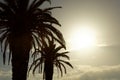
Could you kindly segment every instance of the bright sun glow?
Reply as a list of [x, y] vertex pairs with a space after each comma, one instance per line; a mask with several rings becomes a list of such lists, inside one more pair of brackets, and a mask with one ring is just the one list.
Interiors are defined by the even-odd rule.
[[71, 37], [69, 43], [70, 44], [71, 44], [70, 48], [73, 50], [87, 49], [91, 48], [92, 47], [96, 44], [96, 39], [95, 32], [91, 29], [90, 29], [87, 27], [82, 27], [84, 28], [79, 28], [75, 30], [71, 33]]

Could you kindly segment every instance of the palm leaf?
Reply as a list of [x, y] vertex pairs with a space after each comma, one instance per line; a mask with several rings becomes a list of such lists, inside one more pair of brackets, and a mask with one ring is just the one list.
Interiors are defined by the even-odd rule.
[[61, 74], [62, 77], [63, 75], [63, 73], [62, 68], [59, 62], [58, 63], [58, 69], [60, 70]]
[[64, 63], [71, 67], [72, 68], [74, 67], [68, 62], [63, 60], [59, 60], [59, 61]]
[[10, 48], [9, 51], [9, 55], [8, 62], [8, 66], [10, 63], [10, 59], [11, 61], [12, 52]]
[[31, 9], [33, 9], [37, 8], [46, 1], [48, 1], [50, 4], [50, 0], [39, 0], [36, 2], [35, 0], [31, 6]]
[[1, 34], [0, 40], [1, 46], [1, 50], [3, 50], [2, 44], [4, 44], [4, 42], [3, 42], [6, 38], [8, 36], [8, 32], [5, 32], [2, 36]]
[[53, 35], [50, 31], [46, 31], [46, 33], [50, 36], [56, 41], [60, 44], [66, 49], [65, 42], [64, 42], [61, 40], [60, 40]]
[[58, 38], [59, 39], [64, 43], [65, 43], [62, 33], [51, 25], [47, 24], [43, 27], [45, 27], [54, 33]]
[[40, 65], [44, 62], [41, 61], [37, 64], [36, 64], [33, 70], [33, 74], [34, 74], [36, 69], [37, 69], [38, 66], [39, 68], [39, 64]]
[[52, 10], [58, 8], [63, 8], [60, 6], [56, 6], [58, 7], [50, 7], [43, 10], [43, 12], [48, 12], [46, 11]]
[[[39, 67], [39, 64], [40, 66], [43, 62], [42, 58], [39, 58], [35, 60], [31, 65], [28, 71], [29, 73], [32, 68], [33, 68], [33, 72], [32, 70], [33, 74], [34, 74], [37, 67]], [[34, 66], [34, 68], [32, 67]], [[39, 62], [38, 63], [38, 61], [39, 61]], [[37, 64], [36, 65], [36, 63], [37, 63]], [[42, 68], [41, 67], [41, 69], [42, 69]]]
[[0, 6], [3, 10], [4, 8], [4, 14], [10, 14], [5, 16], [10, 16], [11, 14], [15, 14], [14, 13], [10, 8], [9, 6], [1, 2], [0, 1]]
[[4, 0], [10, 8], [14, 10], [15, 12], [17, 8], [17, 4], [16, 0]]
[[56, 18], [52, 17], [51, 14], [45, 13], [44, 12], [42, 16], [44, 17], [40, 19], [44, 22], [47, 22], [59, 25], [60, 27], [61, 25]]
[[64, 69], [65, 75], [67, 72], [67, 70], [64, 64], [60, 63], [60, 64]]
[[38, 48], [42, 46], [41, 45], [40, 41], [41, 41], [36, 35], [32, 34], [33, 38], [34, 36], [35, 41], [33, 42], [36, 42], [38, 47]]
[[62, 52], [64, 53], [59, 54], [61, 53], [57, 53], [56, 56], [57, 57], [63, 57], [68, 59], [69, 61], [70, 59], [68, 55], [64, 55], [69, 52]]
[[5, 65], [6, 57], [6, 53], [8, 45], [8, 41], [6, 37], [5, 44], [3, 54], [3, 62]]

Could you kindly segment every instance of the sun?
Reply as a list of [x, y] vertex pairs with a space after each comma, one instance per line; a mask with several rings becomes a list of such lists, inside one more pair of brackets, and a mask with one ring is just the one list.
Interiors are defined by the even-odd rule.
[[73, 50], [77, 50], [88, 49], [92, 47], [96, 44], [96, 40], [95, 31], [87, 27], [84, 27], [80, 28], [74, 29], [74, 31], [72, 31], [71, 36], [69, 40], [70, 48]]

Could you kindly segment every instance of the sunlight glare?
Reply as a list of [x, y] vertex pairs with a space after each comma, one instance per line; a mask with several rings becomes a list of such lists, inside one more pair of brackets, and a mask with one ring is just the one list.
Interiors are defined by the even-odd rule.
[[73, 31], [71, 34], [70, 42], [69, 42], [71, 45], [71, 49], [74, 50], [87, 49], [93, 47], [96, 43], [96, 39], [95, 32], [91, 29], [87, 27], [85, 27], [81, 28], [79, 30], [79, 28]]

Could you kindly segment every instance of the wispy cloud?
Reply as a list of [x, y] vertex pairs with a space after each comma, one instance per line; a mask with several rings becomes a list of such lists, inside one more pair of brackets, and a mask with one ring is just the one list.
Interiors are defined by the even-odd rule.
[[[69, 72], [62, 77], [59, 76], [58, 78], [58, 74], [55, 72], [54, 76], [54, 80], [120, 80], [120, 65], [108, 66], [96, 66], [84, 65], [80, 65], [76, 64], [78, 65], [74, 65], [74, 69], [68, 68], [67, 72]], [[11, 71], [8, 71], [0, 70], [0, 80], [12, 80], [11, 77]], [[30, 73], [29, 78], [28, 76], [28, 80], [42, 80], [42, 74], [40, 74], [36, 73], [35, 76]]]
[[[120, 65], [110, 66], [96, 66], [82, 65], [76, 65], [73, 70], [71, 69], [69, 69], [67, 74], [62, 77], [57, 77], [57, 74], [54, 74], [55, 78], [54, 76], [54, 80], [120, 80], [120, 75], [119, 77], [120, 73]], [[38, 73], [34, 78], [31, 74], [31, 78], [30, 76], [29, 80], [38, 80], [42, 79], [42, 75], [41, 77]]]
[[79, 80], [120, 80], [120, 75], [119, 77], [120, 73], [120, 65], [116, 65], [118, 66], [108, 66], [94, 67], [90, 67], [88, 71], [83, 73], [82, 76], [81, 75]]
[[8, 71], [0, 69], [0, 80], [12, 80], [11, 77], [11, 71], [9, 69]]

